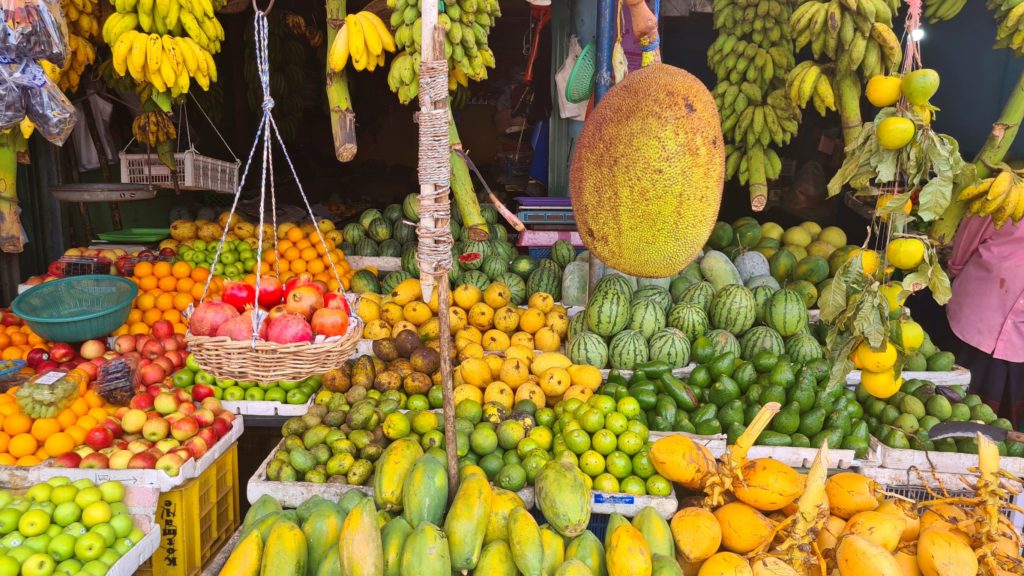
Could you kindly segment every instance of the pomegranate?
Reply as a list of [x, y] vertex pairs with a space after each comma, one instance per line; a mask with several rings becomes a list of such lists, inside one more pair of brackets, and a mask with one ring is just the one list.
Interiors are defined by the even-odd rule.
[[222, 301], [234, 307], [238, 312], [242, 312], [247, 305], [252, 306], [256, 301], [255, 287], [243, 282], [229, 282], [226, 286], [222, 295]]
[[340, 307], [342, 306], [336, 300], [332, 307], [321, 308], [315, 312], [312, 318], [312, 328], [315, 333], [326, 336], [340, 336], [345, 334], [348, 328], [349, 320], [349, 315]]
[[285, 305], [281, 304], [275, 306], [269, 310], [268, 315], [268, 320], [272, 320], [278, 316], [287, 313]]
[[191, 318], [190, 327], [192, 334], [199, 336], [211, 336], [215, 334], [221, 325], [230, 320], [239, 316], [239, 312], [232, 306], [223, 302], [215, 301], [207, 301], [198, 306]]
[[329, 292], [324, 295], [324, 307], [333, 307], [332, 305], [336, 302], [341, 309], [347, 314], [351, 314], [350, 305], [342, 292]]
[[284, 294], [284, 289], [280, 281], [276, 277], [267, 275], [260, 276], [260, 285], [258, 299], [259, 305], [266, 308], [270, 308], [280, 304]]
[[286, 296], [285, 305], [287, 312], [298, 315], [307, 320], [312, 317], [313, 313], [318, 309], [322, 308], [324, 304], [323, 296], [314, 286], [298, 286]]
[[[252, 323], [252, 318], [249, 313], [244, 315], [240, 315], [226, 322], [220, 326], [216, 334], [218, 336], [227, 336], [229, 339], [237, 341], [246, 341], [251, 340], [253, 332]], [[261, 339], [266, 337], [267, 330], [266, 323], [262, 324], [259, 336]]]
[[270, 321], [267, 331], [267, 340], [281, 344], [286, 344], [304, 342], [310, 342], [313, 338], [313, 330], [307, 321], [301, 316], [295, 314], [288, 313], [277, 316], [274, 320]]

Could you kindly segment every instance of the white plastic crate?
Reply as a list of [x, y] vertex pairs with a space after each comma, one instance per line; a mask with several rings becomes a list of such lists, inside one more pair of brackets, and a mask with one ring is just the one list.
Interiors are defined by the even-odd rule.
[[[234, 194], [238, 187], [240, 162], [236, 161], [230, 162], [204, 156], [193, 149], [176, 154], [178, 188], [185, 190], [208, 190], [220, 193]], [[120, 154], [121, 168], [121, 183], [150, 184], [162, 188], [174, 188], [171, 171], [154, 152], [150, 154]]]

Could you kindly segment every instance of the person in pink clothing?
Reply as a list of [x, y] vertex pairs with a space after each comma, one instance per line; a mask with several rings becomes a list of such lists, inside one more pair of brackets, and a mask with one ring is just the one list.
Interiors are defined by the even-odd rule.
[[1009, 222], [997, 231], [989, 217], [966, 216], [958, 229], [947, 271], [953, 279], [951, 300], [947, 303], [947, 315], [952, 332], [966, 345], [958, 357], [958, 362], [971, 370], [970, 392], [979, 394], [1001, 417], [1009, 418], [1018, 428], [1024, 419], [1024, 222], [1017, 224]]

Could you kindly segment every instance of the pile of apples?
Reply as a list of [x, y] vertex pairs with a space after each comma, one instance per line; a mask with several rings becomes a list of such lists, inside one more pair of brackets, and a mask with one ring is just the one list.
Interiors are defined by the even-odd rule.
[[118, 409], [116, 413], [88, 431], [83, 444], [73, 451], [55, 458], [54, 465], [58, 467], [96, 469], [158, 469], [173, 477], [178, 475], [181, 467], [191, 458], [199, 459], [232, 429], [235, 414], [225, 411], [210, 386], [194, 386], [191, 391], [169, 387], [162, 381], [148, 387], [131, 398], [128, 406]]
[[228, 282], [219, 300], [205, 301], [197, 307], [190, 320], [190, 332], [197, 336], [224, 336], [237, 341], [250, 341], [253, 334], [252, 310], [256, 304], [267, 315], [259, 324], [258, 338], [279, 344], [308, 343], [318, 336], [330, 337], [344, 335], [349, 327], [350, 306], [342, 293], [328, 291], [325, 283], [305, 277], [296, 277], [283, 284], [275, 276], [265, 275], [260, 277], [259, 294], [255, 286], [242, 282]]
[[68, 259], [91, 259], [100, 264], [110, 264], [110, 274], [122, 274], [129, 268], [132, 259], [137, 259], [143, 261], [171, 260], [177, 255], [176, 242], [163, 241], [155, 251], [147, 249], [131, 253], [119, 248], [104, 249], [72, 248], [65, 251], [62, 258], [51, 263], [48, 267], [46, 273], [28, 278], [24, 284], [31, 286], [59, 279], [69, 274], [66, 266], [74, 264], [69, 263]]
[[[110, 347], [113, 354], [111, 358], [120, 356], [138, 358], [140, 383], [148, 388], [163, 381], [176, 370], [182, 367], [188, 354], [186, 350], [187, 346], [183, 335], [175, 333], [173, 324], [166, 320], [159, 320], [152, 325], [150, 335], [123, 335], [110, 339]], [[98, 353], [102, 341], [96, 340], [82, 343], [83, 351], [87, 345], [91, 345], [90, 354]]]

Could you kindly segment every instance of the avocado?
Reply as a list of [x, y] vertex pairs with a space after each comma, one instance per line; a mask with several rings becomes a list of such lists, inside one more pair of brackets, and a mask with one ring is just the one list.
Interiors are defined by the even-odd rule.
[[884, 443], [891, 448], [900, 449], [910, 449], [909, 442], [904, 432], [901, 430], [893, 428], [889, 432], [885, 438]]
[[983, 402], [982, 398], [976, 394], [970, 394], [965, 396], [963, 400], [963, 404], [966, 404], [970, 409], [977, 405]]
[[826, 414], [824, 410], [816, 407], [808, 411], [801, 416], [798, 432], [808, 437], [812, 437], [821, 431], [824, 425]]
[[917, 432], [920, 427], [919, 423], [916, 417], [910, 414], [902, 414], [894, 421], [893, 425], [901, 430], [909, 436]]
[[734, 399], [721, 406], [718, 412], [717, 418], [727, 431], [733, 422], [742, 424], [744, 421], [744, 402], [738, 399]]
[[741, 393], [739, 386], [731, 377], [722, 374], [718, 379], [710, 388], [708, 392], [708, 400], [713, 404], [720, 407], [729, 402], [738, 398]]
[[986, 404], [978, 404], [971, 408], [971, 420], [979, 420], [986, 424], [989, 424], [997, 419], [997, 417], [991, 407]]
[[713, 379], [718, 379], [722, 376], [731, 376], [735, 368], [735, 363], [737, 358], [735, 354], [731, 352], [725, 352], [712, 360], [708, 366]]
[[786, 403], [786, 391], [784, 387], [779, 385], [772, 385], [764, 391], [761, 395], [760, 401], [764, 404], [771, 402], [776, 402], [782, 404]]
[[935, 395], [927, 399], [925, 407], [928, 414], [940, 421], [948, 420], [952, 414], [952, 406], [948, 399], [940, 395]]
[[936, 450], [940, 452], [957, 452], [958, 448], [954, 439], [952, 438], [945, 438], [938, 440], [934, 441], [934, 445]]
[[752, 384], [747, 390], [744, 396], [744, 400], [751, 403], [759, 403], [763, 392], [763, 387], [759, 384]]
[[955, 356], [950, 352], [940, 352], [927, 358], [927, 365], [928, 371], [936, 371], [943, 372], [952, 370], [955, 363]]
[[924, 404], [917, 398], [911, 395], [907, 395], [900, 402], [899, 407], [902, 413], [910, 415], [916, 420], [924, 417], [927, 413]]
[[964, 422], [970, 419], [970, 406], [964, 403], [956, 403], [951, 405], [951, 414], [948, 420], [951, 421], [957, 421]]
[[729, 425], [726, 431], [727, 437], [727, 445], [734, 445], [737, 441], [739, 437], [746, 430], [746, 426], [740, 422], [734, 422]]
[[700, 435], [716, 435], [722, 433], [722, 424], [716, 419], [712, 418], [697, 422], [695, 425], [696, 433]]
[[919, 420], [920, 429], [926, 432], [930, 431], [932, 427], [940, 422], [939, 419], [931, 415], [928, 415], [923, 418]]
[[812, 381], [811, 383], [798, 381], [796, 385], [790, 388], [786, 399], [790, 402], [794, 402], [799, 405], [801, 413], [805, 413], [814, 406], [816, 394], [816, 384]]
[[779, 433], [789, 435], [797, 431], [800, 424], [800, 405], [796, 402], [791, 402], [783, 407], [777, 415], [771, 420], [771, 429]]
[[770, 374], [769, 380], [772, 385], [780, 386], [784, 388], [787, 388], [795, 382], [795, 376], [791, 364], [787, 362], [780, 362], [775, 365]]
[[791, 439], [790, 435], [781, 433], [771, 430], [765, 430], [757, 439], [756, 444], [768, 446], [791, 446]]
[[763, 405], [757, 403], [747, 404], [744, 414], [744, 425], [749, 426], [759, 412]]
[[879, 416], [881, 423], [885, 425], [889, 425], [893, 423], [901, 414], [898, 408], [891, 405], [887, 405], [883, 410]]
[[303, 444], [306, 449], [311, 449], [324, 443], [328, 434], [332, 429], [328, 426], [321, 424], [307, 430], [302, 437]]
[[910, 372], [922, 372], [927, 370], [927, 358], [919, 352], [906, 357], [903, 369]]

